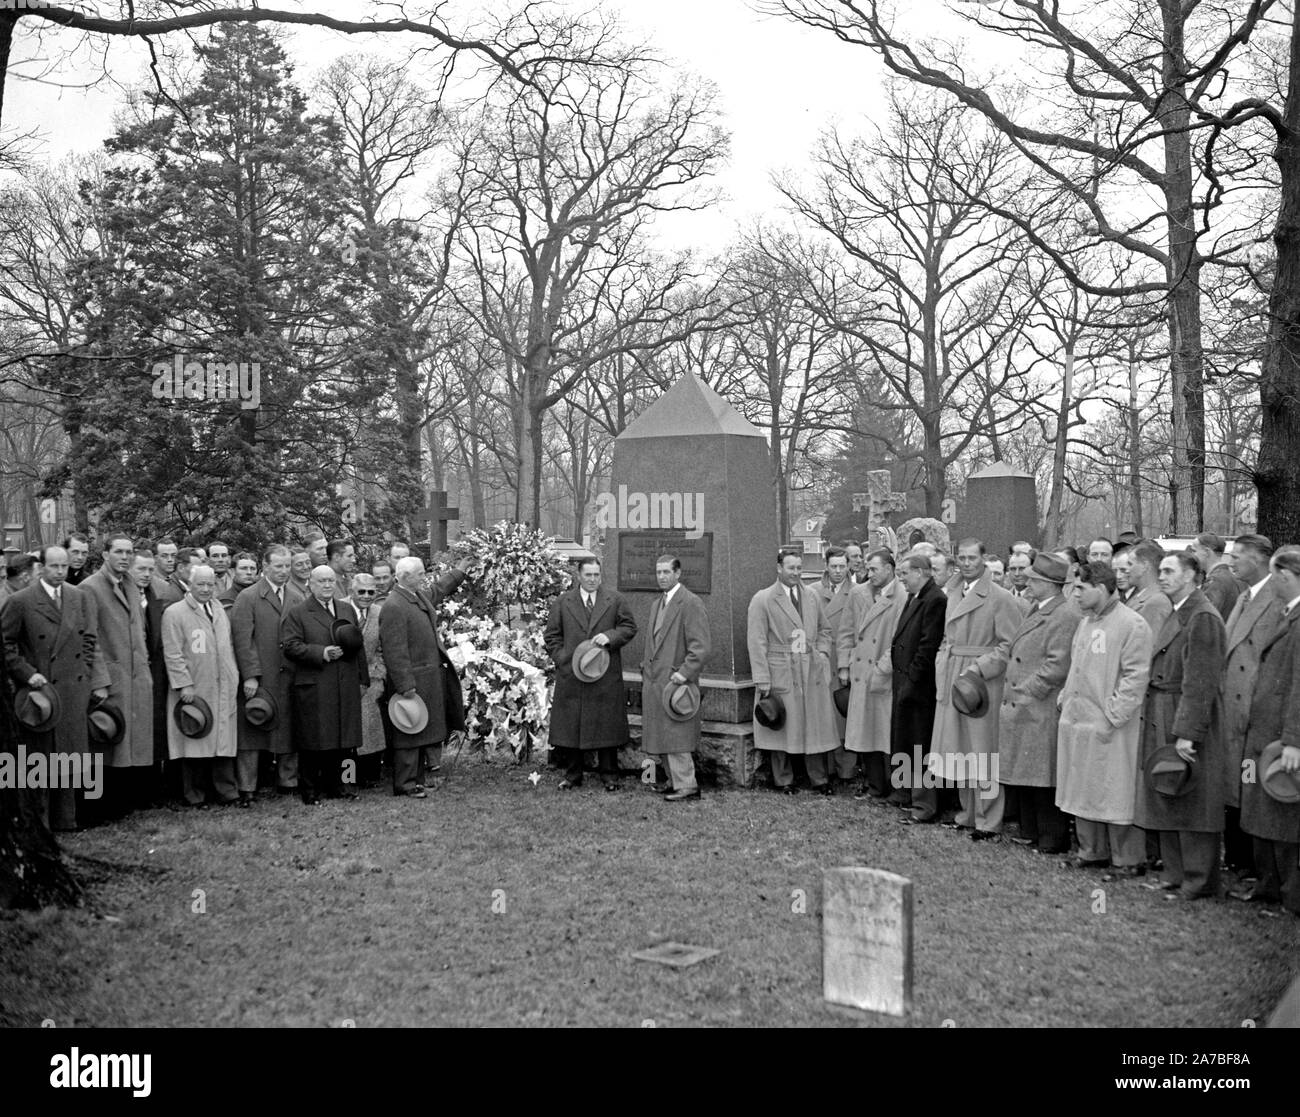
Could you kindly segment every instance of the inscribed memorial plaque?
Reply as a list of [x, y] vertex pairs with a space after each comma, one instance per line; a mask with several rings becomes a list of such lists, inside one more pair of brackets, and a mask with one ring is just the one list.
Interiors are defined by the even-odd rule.
[[655, 571], [656, 561], [661, 554], [670, 553], [678, 557], [682, 564], [681, 583], [697, 595], [711, 593], [713, 532], [704, 532], [699, 538], [691, 539], [684, 532], [671, 530], [648, 530], [644, 531], [621, 531], [618, 536], [618, 565], [617, 588], [620, 592], [635, 591], [659, 592]]

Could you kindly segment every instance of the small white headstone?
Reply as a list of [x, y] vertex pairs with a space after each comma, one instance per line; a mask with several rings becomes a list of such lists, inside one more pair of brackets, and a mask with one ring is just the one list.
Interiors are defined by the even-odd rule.
[[911, 1011], [913, 975], [913, 901], [911, 880], [883, 870], [857, 867], [824, 870], [823, 884], [823, 995], [827, 1002], [901, 1017]]

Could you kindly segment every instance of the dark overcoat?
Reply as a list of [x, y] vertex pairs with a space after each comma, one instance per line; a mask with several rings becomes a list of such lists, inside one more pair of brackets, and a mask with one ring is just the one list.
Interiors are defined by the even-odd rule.
[[108, 679], [108, 700], [122, 712], [127, 727], [123, 740], [109, 752], [107, 762], [110, 767], [151, 766], [154, 761], [154, 707], [153, 678], [145, 636], [145, 621], [140, 592], [128, 575], [115, 584], [106, 568], [102, 567], [77, 588], [92, 596], [96, 606], [97, 624], [96, 659], [106, 668]]
[[688, 682], [696, 683], [712, 648], [706, 609], [701, 599], [679, 583], [667, 608], [662, 625], [658, 624], [659, 613], [664, 608], [661, 594], [651, 607], [644, 659], [641, 664], [643, 733], [641, 749], [651, 755], [691, 752], [698, 746], [702, 713], [698, 710], [693, 718], [682, 722], [669, 717], [664, 708], [662, 697], [674, 671], [680, 673]]
[[[323, 751], [357, 749], [361, 744], [361, 691], [369, 682], [364, 650], [326, 663], [324, 656], [325, 648], [333, 644], [332, 627], [335, 617], [311, 595], [286, 609], [281, 622], [281, 641], [285, 655], [293, 665], [291, 685], [291, 733], [295, 751]], [[351, 605], [343, 601], [335, 601], [336, 617], [357, 624], [357, 616]]]
[[892, 751], [909, 755], [915, 746], [928, 750], [933, 730], [936, 702], [935, 659], [944, 634], [947, 600], [944, 590], [931, 579], [927, 579], [920, 593], [905, 604], [896, 624], [890, 648], [892, 695], [893, 701], [890, 724]]
[[1207, 599], [1225, 621], [1229, 616], [1240, 594], [1248, 587], [1231, 572], [1230, 564], [1226, 561], [1218, 563], [1209, 571], [1201, 588]]
[[[283, 613], [302, 600], [300, 592], [289, 584], [284, 585], [284, 607], [280, 607], [275, 587], [263, 576], [255, 584], [246, 588], [237, 596], [229, 614], [235, 656], [240, 675], [238, 747], [240, 751], [267, 750], [278, 756], [293, 752], [291, 701], [292, 664], [284, 657], [281, 636]], [[279, 715], [270, 731], [251, 725], [244, 718], [245, 701], [242, 683], [253, 678], [274, 697]]]
[[[552, 746], [587, 750], [625, 745], [629, 737], [621, 648], [636, 636], [637, 626], [625, 597], [603, 586], [598, 588], [590, 619], [582, 602], [580, 588], [576, 586], [558, 596], [548, 616], [544, 638], [547, 651], [556, 666], [556, 683], [551, 709], [549, 739]], [[585, 683], [574, 676], [570, 663], [579, 644], [602, 633], [608, 638], [609, 666], [601, 679]]]
[[[1220, 833], [1224, 826], [1224, 768], [1226, 760], [1222, 729], [1221, 695], [1225, 657], [1225, 626], [1218, 612], [1198, 588], [1165, 621], [1154, 640], [1149, 682], [1143, 712], [1142, 738], [1139, 753], [1135, 824], [1147, 830]], [[1155, 750], [1174, 743], [1180, 737], [1196, 744], [1196, 763], [1201, 767], [1193, 789], [1181, 797], [1168, 797], [1151, 790], [1144, 775], [1147, 760]]]
[[1263, 648], [1269, 643], [1282, 617], [1283, 603], [1278, 600], [1272, 583], [1266, 582], [1252, 598], [1248, 592], [1242, 594], [1233, 608], [1226, 624], [1226, 657], [1223, 700], [1226, 762], [1224, 768], [1225, 798], [1228, 805], [1239, 808], [1242, 783], [1242, 764], [1245, 753], [1246, 731]]
[[464, 731], [466, 727], [463, 698], [459, 678], [437, 633], [436, 603], [455, 590], [465, 578], [464, 572], [454, 569], [443, 574], [435, 584], [432, 595], [396, 585], [385, 599], [379, 617], [379, 643], [386, 675], [385, 694], [389, 696], [415, 689], [428, 708], [428, 724], [419, 734], [393, 733], [394, 748], [411, 748], [444, 743], [452, 731]]
[[1280, 619], [1262, 650], [1254, 694], [1249, 709], [1244, 758], [1254, 761], [1249, 782], [1239, 770], [1238, 776], [1241, 781], [1241, 829], [1255, 837], [1276, 842], [1300, 843], [1300, 803], [1286, 804], [1273, 799], [1263, 788], [1259, 760], [1264, 747], [1278, 739], [1285, 745], [1300, 745], [1300, 623], [1300, 607]]
[[1001, 784], [1037, 787], [1056, 787], [1058, 698], [1070, 670], [1072, 641], [1081, 619], [1079, 611], [1059, 593], [1025, 617], [1011, 643], [999, 722], [998, 779]]
[[60, 717], [51, 733], [27, 734], [28, 739], [53, 751], [73, 753], [88, 751], [86, 713], [93, 689], [108, 686], [108, 672], [94, 659], [97, 632], [95, 604], [78, 588], [64, 584], [61, 591], [62, 607], [58, 609], [39, 580], [9, 597], [0, 608], [0, 626], [3, 630], [5, 665], [16, 686], [25, 686], [34, 674], [42, 674], [60, 697]]

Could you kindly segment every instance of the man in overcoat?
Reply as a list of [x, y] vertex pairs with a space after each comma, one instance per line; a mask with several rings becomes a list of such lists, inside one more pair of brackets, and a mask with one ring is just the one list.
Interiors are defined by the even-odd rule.
[[905, 822], [925, 825], [938, 821], [938, 798], [936, 786], [924, 783], [925, 760], [933, 735], [936, 700], [935, 658], [943, 637], [947, 600], [943, 588], [933, 579], [934, 557], [913, 552], [901, 560], [899, 567], [906, 596], [890, 646], [892, 700], [890, 719], [891, 749], [890, 802], [908, 811]]
[[1145, 621], [1117, 598], [1114, 570], [1105, 562], [1082, 564], [1072, 592], [1083, 617], [1074, 634], [1067, 678], [1060, 697], [1060, 716], [1057, 729], [1056, 806], [1074, 818], [1080, 853], [1072, 863], [1079, 868], [1102, 868], [1112, 865], [1116, 876], [1137, 876], [1145, 874], [1146, 836], [1134, 824], [1142, 709], [1150, 670], [1151, 632]]
[[[87, 712], [93, 696], [106, 696], [109, 679], [105, 667], [96, 659], [97, 621], [94, 603], [81, 589], [66, 584], [68, 554], [62, 547], [48, 546], [41, 551], [42, 572], [33, 584], [12, 595], [0, 608], [5, 666], [16, 687], [38, 688], [50, 684], [60, 699], [60, 715], [51, 732], [23, 734], [29, 749], [78, 756], [88, 751]], [[70, 786], [37, 790], [43, 821], [55, 831], [77, 830], [76, 789]]]
[[1225, 554], [1226, 544], [1222, 537], [1210, 532], [1205, 532], [1198, 535], [1188, 549], [1197, 558], [1203, 578], [1200, 589], [1225, 622], [1241, 593], [1246, 589], [1245, 584], [1235, 575], [1231, 561]]
[[[930, 748], [942, 765], [943, 780], [958, 785], [961, 807], [956, 820], [957, 827], [969, 830], [973, 839], [991, 838], [1001, 831], [1005, 797], [996, 781], [999, 718], [1008, 650], [1022, 618], [1020, 606], [1007, 590], [994, 583], [982, 542], [972, 538], [960, 542], [957, 549], [958, 578], [948, 587], [944, 637], [936, 657], [936, 719]], [[981, 717], [971, 717], [958, 710], [951, 697], [957, 678], [967, 673], [981, 677], [988, 692], [988, 711]]]
[[[256, 788], [258, 758], [263, 751], [270, 754], [275, 764], [277, 790], [284, 795], [298, 790], [298, 758], [293, 743], [291, 727], [291, 694], [292, 664], [284, 657], [281, 642], [281, 622], [288, 609], [304, 599], [290, 580], [290, 549], [277, 543], [264, 550], [262, 577], [237, 596], [229, 614], [235, 656], [241, 680], [239, 698], [237, 776], [241, 797], [251, 797]], [[244, 714], [247, 701], [255, 696], [260, 687], [273, 699], [277, 715], [268, 727], [249, 724]]]
[[93, 598], [97, 613], [98, 637], [95, 652], [109, 679], [107, 699], [122, 713], [126, 728], [122, 741], [111, 749], [106, 758], [105, 795], [98, 808], [108, 817], [123, 814], [140, 795], [140, 785], [148, 786], [154, 763], [153, 719], [153, 680], [145, 634], [145, 618], [139, 590], [128, 574], [135, 550], [130, 535], [113, 531], [104, 540], [102, 566], [79, 586]]
[[1300, 773], [1300, 623], [1300, 548], [1284, 547], [1273, 556], [1270, 582], [1283, 613], [1263, 644], [1248, 720], [1245, 759], [1251, 763], [1241, 771], [1241, 826], [1253, 839], [1258, 879], [1253, 889], [1234, 889], [1228, 893], [1233, 899], [1263, 903], [1281, 902], [1285, 909], [1300, 916], [1300, 802], [1282, 802], [1265, 791], [1261, 756], [1268, 746], [1280, 740], [1282, 747], [1277, 761], [1285, 772]]
[[1153, 635], [1159, 632], [1172, 611], [1172, 606], [1167, 596], [1159, 589], [1158, 578], [1160, 565], [1165, 556], [1164, 550], [1157, 544], [1151, 541], [1145, 541], [1130, 549], [1131, 559], [1129, 579], [1134, 591], [1125, 604], [1145, 620]]
[[1269, 642], [1279, 622], [1284, 604], [1274, 592], [1268, 563], [1273, 552], [1272, 542], [1261, 534], [1240, 535], [1234, 542], [1232, 565], [1234, 576], [1247, 586], [1232, 607], [1226, 623], [1226, 657], [1223, 698], [1223, 724], [1226, 749], [1225, 776], [1225, 860], [1228, 866], [1243, 876], [1254, 876], [1253, 842], [1240, 828], [1242, 768], [1250, 709], [1263, 647]]
[[[579, 563], [577, 583], [558, 597], [549, 612], [544, 637], [546, 649], [557, 668], [550, 724], [550, 741], [556, 752], [554, 761], [565, 769], [559, 788], [566, 791], [583, 783], [583, 753], [597, 750], [598, 766], [607, 791], [618, 790], [618, 750], [628, 742], [628, 725], [620, 649], [636, 636], [637, 628], [630, 606], [620, 594], [603, 586], [600, 561], [592, 558]], [[589, 640], [608, 652], [609, 664], [599, 678], [589, 682], [574, 675], [572, 660], [580, 644]]]
[[1225, 628], [1219, 613], [1195, 584], [1201, 568], [1193, 553], [1179, 552], [1167, 556], [1160, 564], [1159, 582], [1174, 610], [1155, 637], [1149, 684], [1144, 709], [1139, 771], [1144, 771], [1154, 751], [1172, 744], [1181, 760], [1194, 767], [1189, 790], [1176, 797], [1161, 794], [1144, 778], [1139, 781], [1134, 821], [1145, 830], [1160, 832], [1160, 851], [1164, 865], [1162, 886], [1170, 897], [1188, 901], [1217, 895], [1221, 838], [1224, 821], [1224, 770], [1226, 758], [1222, 729], [1222, 692], [1225, 655]]
[[155, 556], [148, 548], [138, 548], [135, 552], [128, 572], [131, 580], [139, 590], [153, 692], [153, 762], [148, 793], [142, 805], [164, 805], [181, 797], [180, 763], [171, 761], [168, 754], [167, 703], [169, 686], [162, 644], [162, 616], [166, 609], [181, 597], [169, 583], [158, 577]]
[[[831, 660], [833, 690], [839, 674], [838, 634], [848, 615], [850, 598], [856, 585], [850, 575], [847, 559], [842, 547], [829, 547], [825, 556], [827, 569], [817, 586], [832, 635]], [[832, 704], [840, 743], [829, 760], [829, 775], [842, 782], [851, 783], [857, 773], [858, 755], [845, 748], [846, 717]]]
[[357, 612], [362, 634], [371, 684], [362, 700], [362, 744], [358, 751], [358, 781], [363, 787], [376, 786], [381, 774], [383, 757], [392, 728], [385, 725], [386, 707], [383, 695], [387, 676], [380, 641], [380, 621], [383, 604], [377, 601], [378, 591], [374, 576], [366, 571], [353, 574], [350, 600]]
[[700, 797], [692, 753], [698, 747], [702, 714], [698, 707], [690, 719], [679, 720], [669, 716], [662, 697], [668, 685], [697, 684], [711, 649], [707, 612], [701, 599], [681, 583], [681, 562], [675, 555], [665, 554], [656, 560], [656, 579], [661, 592], [651, 608], [642, 668], [642, 751], [651, 756], [663, 757], [669, 773], [666, 801], [680, 801]]
[[891, 648], [896, 626], [908, 594], [896, 577], [893, 556], [881, 548], [868, 555], [866, 583], [854, 588], [847, 611], [837, 629], [837, 671], [839, 684], [851, 686], [844, 738], [844, 749], [855, 761], [861, 756], [864, 781], [860, 794], [882, 799], [890, 794], [888, 762], [891, 748], [891, 714], [893, 702], [893, 675]]
[[784, 724], [778, 729], [769, 728], [754, 720], [755, 747], [769, 753], [775, 787], [787, 794], [796, 793], [791, 755], [803, 755], [810, 784], [820, 794], [833, 795], [826, 759], [839, 745], [832, 695], [831, 650], [834, 638], [815, 588], [801, 585], [802, 556], [798, 551], [782, 549], [777, 555], [777, 582], [753, 595], [748, 609], [747, 640], [757, 701], [772, 695], [784, 705]]
[[348, 602], [334, 599], [336, 584], [334, 571], [329, 566], [317, 566], [309, 576], [309, 596], [286, 609], [281, 624], [281, 641], [284, 653], [293, 665], [291, 684], [291, 734], [299, 759], [299, 789], [305, 804], [318, 805], [320, 797], [356, 799], [357, 793], [342, 783], [342, 753], [356, 750], [361, 741], [361, 694], [369, 685], [364, 649], [348, 653], [335, 639], [334, 622], [338, 620], [357, 625], [356, 613]]
[[466, 726], [460, 682], [437, 631], [437, 603], [460, 587], [473, 560], [466, 557], [436, 581], [433, 596], [423, 590], [424, 566], [420, 558], [410, 555], [398, 560], [395, 587], [385, 602], [379, 616], [379, 640], [386, 676], [385, 695], [420, 696], [428, 712], [428, 722], [418, 734], [394, 732], [391, 760], [393, 795], [425, 798], [424, 769], [438, 767], [440, 749], [452, 732], [463, 732]]
[[[190, 572], [189, 590], [182, 600], [167, 607], [162, 619], [162, 638], [169, 683], [168, 710], [169, 757], [181, 761], [182, 795], [186, 805], [202, 805], [209, 785], [217, 803], [235, 803], [239, 798], [236, 780], [238, 673], [227, 614], [216, 598], [216, 575], [210, 566], [196, 565]], [[201, 700], [206, 703], [212, 719], [207, 732], [199, 736], [187, 736], [176, 719], [176, 706]]]
[[1059, 696], [1069, 671], [1071, 647], [1081, 614], [1063, 593], [1070, 566], [1063, 557], [1045, 552], [1034, 557], [1024, 586], [1031, 609], [1011, 641], [999, 725], [999, 783], [1018, 792], [1021, 843], [1036, 846], [1042, 853], [1064, 853], [1069, 847], [1068, 819], [1055, 805]]

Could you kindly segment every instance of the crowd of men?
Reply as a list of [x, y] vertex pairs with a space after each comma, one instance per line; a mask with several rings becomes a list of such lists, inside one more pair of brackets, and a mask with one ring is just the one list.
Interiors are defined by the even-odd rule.
[[[755, 690], [754, 744], [767, 755], [775, 790], [795, 795], [801, 770], [813, 792], [833, 796], [838, 785], [897, 809], [905, 825], [948, 824], [983, 842], [1001, 836], [1112, 880], [1130, 878], [1177, 901], [1219, 895], [1222, 863], [1233, 872], [1229, 897], [1300, 915], [1300, 549], [1250, 534], [1236, 539], [1229, 557], [1223, 539], [1204, 533], [1184, 552], [1132, 537], [1049, 554], [1017, 542], [1003, 561], [971, 537], [948, 555], [923, 542], [902, 555], [849, 543], [828, 550], [823, 579], [806, 583], [799, 551], [779, 550], [774, 582], [751, 598], [746, 636]], [[466, 725], [459, 681], [436, 629], [438, 604], [473, 568], [465, 558], [426, 591], [424, 563], [400, 543], [360, 574], [352, 543], [315, 536], [298, 548], [275, 543], [256, 556], [215, 541], [202, 549], [163, 539], [147, 549], [116, 532], [104, 537], [100, 569], [87, 574], [90, 545], [84, 535], [10, 561], [0, 603], [6, 667], [26, 741], [49, 752], [104, 750], [109, 774], [102, 802], [53, 789], [46, 804], [50, 826], [67, 831], [157, 801], [251, 805], [261, 783], [314, 804], [378, 782], [386, 759], [394, 794], [422, 798], [435, 783], [443, 744]], [[630, 739], [622, 650], [638, 633], [628, 600], [603, 584], [600, 560], [587, 558], [548, 613], [544, 644], [556, 667], [549, 739], [565, 792], [583, 785], [589, 753], [606, 791], [620, 788], [618, 752]], [[694, 762], [702, 727], [701, 677], [712, 647], [706, 610], [673, 554], [660, 555], [641, 664], [642, 749], [659, 763], [656, 790], [672, 803], [701, 797]]]
[[357, 573], [354, 544], [313, 535], [300, 548], [275, 543], [256, 556], [214, 540], [207, 547], [179, 546], [170, 538], [142, 547], [124, 532], [105, 535], [98, 569], [89, 573], [90, 542], [82, 535], [9, 560], [0, 594], [0, 618], [7, 683], [23, 744], [47, 755], [104, 754], [103, 786], [46, 788], [42, 800], [46, 823], [56, 830], [77, 830], [145, 806], [253, 805], [260, 784], [318, 805], [323, 798], [357, 798], [356, 785], [376, 785], [387, 758], [394, 794], [422, 799], [436, 778], [443, 743], [465, 724], [459, 681], [436, 630], [437, 602], [462, 582], [471, 563], [464, 559], [426, 589], [424, 563], [399, 542], [366, 573]]
[[1237, 537], [1229, 557], [1223, 539], [1203, 533], [1184, 551], [1167, 552], [1150, 540], [1095, 541], [1083, 552], [1039, 553], [1025, 541], [996, 561], [977, 538], [961, 540], [951, 557], [922, 542], [902, 556], [849, 543], [829, 549], [824, 579], [810, 587], [801, 579], [802, 554], [782, 549], [775, 584], [754, 596], [749, 612], [749, 653], [757, 687], [755, 745], [771, 754], [774, 785], [789, 795], [797, 791], [790, 756], [801, 755], [810, 787], [824, 795], [861, 776], [855, 797], [894, 805], [909, 826], [944, 822], [983, 842], [1001, 835], [1109, 880], [1160, 876], [1139, 883], [1175, 901], [1218, 896], [1223, 862], [1233, 873], [1227, 894], [1274, 915], [1276, 905], [1300, 915], [1300, 546], [1275, 547], [1261, 534]]

